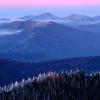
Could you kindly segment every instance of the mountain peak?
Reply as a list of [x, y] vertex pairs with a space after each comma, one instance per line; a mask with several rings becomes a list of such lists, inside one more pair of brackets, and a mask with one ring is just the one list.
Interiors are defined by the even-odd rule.
[[76, 20], [85, 21], [93, 19], [92, 18], [88, 16], [75, 14], [71, 14], [71, 15], [65, 17], [65, 19], [73, 20], [78, 21]]
[[33, 16], [35, 15], [30, 15], [20, 18], [26, 20], [28, 19], [37, 20], [46, 20], [55, 19], [53, 20], [60, 18], [56, 16], [51, 13], [43, 13], [41, 14]]
[[37, 16], [56, 16], [54, 15], [51, 13], [50, 13], [46, 12], [48, 13], [43, 13]]

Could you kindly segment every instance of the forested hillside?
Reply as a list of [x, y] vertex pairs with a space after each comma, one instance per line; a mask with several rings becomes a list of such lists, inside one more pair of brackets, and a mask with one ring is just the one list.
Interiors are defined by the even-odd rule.
[[14, 82], [16, 83], [3, 87], [5, 88], [0, 88], [0, 100], [99, 100], [100, 98], [100, 73], [95, 73], [88, 75], [83, 72], [84, 71], [78, 71], [78, 69], [75, 73], [75, 71], [71, 72], [60, 72], [62, 73], [51, 72], [37, 75], [39, 76], [37, 77], [29, 78], [28, 80], [24, 80], [24, 79], [20, 82]]
[[37, 63], [30, 63], [20, 62], [8, 60], [0, 60], [0, 86], [5, 86], [3, 85], [8, 84], [17, 80], [18, 81], [19, 81], [23, 78], [27, 79], [28, 77], [32, 77], [33, 75], [37, 76], [40, 73], [42, 73], [50, 71], [55, 71], [60, 72], [62, 70], [69, 70], [67, 71], [71, 70], [82, 69], [88, 73], [92, 72], [93, 71], [100, 71], [100, 56], [95, 56], [97, 57], [88, 57], [72, 58], [60, 60], [57, 60], [45, 62]]

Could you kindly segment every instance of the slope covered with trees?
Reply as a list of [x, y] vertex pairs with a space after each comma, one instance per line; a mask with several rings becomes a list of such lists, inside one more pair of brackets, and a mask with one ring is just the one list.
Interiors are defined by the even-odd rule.
[[0, 88], [0, 100], [99, 100], [100, 98], [100, 73], [95, 73], [88, 75], [83, 72], [84, 71], [78, 71], [78, 70], [75, 72], [61, 72], [62, 73], [51, 72], [37, 75], [39, 76], [37, 77], [29, 78], [28, 80], [24, 80], [23, 78], [22, 82], [15, 82], [15, 84], [11, 83], [13, 84], [3, 87], [5, 88]]
[[67, 71], [71, 70], [82, 69], [88, 73], [92, 72], [93, 71], [100, 71], [100, 56], [95, 56], [97, 57], [84, 57], [74, 58], [59, 60], [55, 60], [46, 62], [36, 63], [32, 63], [20, 62], [8, 60], [0, 60], [0, 86], [5, 86], [3, 85], [8, 84], [17, 80], [18, 81], [19, 81], [24, 78], [27, 79], [28, 77], [32, 77], [33, 75], [37, 76], [40, 73], [42, 73], [50, 71], [55, 71], [60, 72], [62, 70], [69, 70]]

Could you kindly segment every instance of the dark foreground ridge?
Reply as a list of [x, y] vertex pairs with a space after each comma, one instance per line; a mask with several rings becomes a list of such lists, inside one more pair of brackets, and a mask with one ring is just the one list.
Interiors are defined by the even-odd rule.
[[[29, 77], [36, 76], [41, 73], [52, 71], [55, 72], [53, 71], [60, 72], [62, 69], [65, 73], [66, 69], [68, 71], [72, 70], [81, 69], [85, 71], [85, 72], [89, 74], [89, 73], [94, 72], [100, 71], [100, 56], [95, 56], [93, 57], [79, 57], [71, 58], [56, 60], [44, 62], [37, 63], [21, 62], [10, 60], [9, 59], [5, 60], [0, 59], [0, 85], [1, 87], [5, 85], [9, 84], [16, 81], [17, 79], [17, 81], [21, 81], [23, 78], [26, 79]], [[7, 74], [4, 74], [5, 73]]]
[[37, 75], [39, 76], [37, 77], [29, 78], [28, 80], [24, 80], [23, 78], [22, 82], [14, 82], [16, 83], [3, 87], [5, 88], [0, 88], [0, 100], [100, 100], [100, 73], [95, 73], [88, 75], [83, 72], [84, 71], [80, 71], [76, 70], [78, 71], [62, 72], [61, 73], [51, 72]]

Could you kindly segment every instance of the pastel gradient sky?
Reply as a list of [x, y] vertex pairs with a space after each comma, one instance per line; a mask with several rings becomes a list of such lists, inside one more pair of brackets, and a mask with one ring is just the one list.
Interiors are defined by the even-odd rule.
[[5, 7], [3, 6], [8, 7], [6, 6], [12, 7], [10, 6], [18, 7], [19, 6], [24, 7], [28, 6], [29, 7], [34, 7], [49, 6], [82, 6], [86, 5], [91, 6], [96, 5], [94, 6], [99, 5], [100, 5], [100, 0], [0, 0], [0, 6], [1, 6]]
[[84, 14], [91, 15], [91, 16], [95, 15], [99, 15], [100, 7], [100, 0], [0, 0], [0, 17], [11, 16], [22, 16], [28, 14], [38, 14], [46, 12], [49, 12], [54, 13], [54, 14], [63, 16], [64, 15], [73, 13]]

